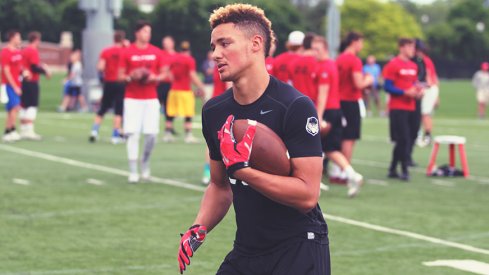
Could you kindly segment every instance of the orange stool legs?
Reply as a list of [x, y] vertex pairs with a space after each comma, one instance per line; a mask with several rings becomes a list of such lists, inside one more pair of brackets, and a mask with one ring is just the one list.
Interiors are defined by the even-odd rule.
[[465, 147], [464, 144], [459, 144], [459, 149], [460, 159], [464, 176], [465, 178], [469, 177], [469, 168], [467, 159], [465, 151]]
[[437, 154], [439, 149], [439, 143], [435, 142], [433, 147], [429, 163], [426, 173], [428, 176], [432, 174], [431, 173], [436, 163]]
[[453, 169], [454, 167], [455, 169], [455, 144], [449, 144], [449, 167]]

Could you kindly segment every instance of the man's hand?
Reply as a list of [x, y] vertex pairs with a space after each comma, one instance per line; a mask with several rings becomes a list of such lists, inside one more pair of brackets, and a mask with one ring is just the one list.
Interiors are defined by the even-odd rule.
[[183, 271], [186, 270], [186, 266], [190, 265], [190, 257], [192, 257], [194, 253], [200, 246], [204, 242], [207, 232], [206, 226], [198, 225], [194, 225], [189, 228], [185, 234], [181, 234], [181, 238], [178, 256], [179, 267], [180, 269], [180, 273], [183, 274]]
[[218, 138], [220, 141], [220, 149], [223, 161], [227, 169], [228, 175], [232, 176], [237, 170], [249, 167], [249, 161], [251, 153], [253, 140], [255, 135], [256, 129], [256, 124], [249, 126], [244, 134], [243, 139], [238, 144], [235, 139], [232, 131], [234, 120], [234, 116], [230, 115], [218, 133]]
[[14, 86], [16, 87], [13, 87], [15, 93], [20, 96], [22, 95], [22, 91], [20, 87]]
[[416, 98], [418, 94], [418, 88], [415, 86], [412, 87], [404, 91], [404, 94], [407, 96], [412, 98]]

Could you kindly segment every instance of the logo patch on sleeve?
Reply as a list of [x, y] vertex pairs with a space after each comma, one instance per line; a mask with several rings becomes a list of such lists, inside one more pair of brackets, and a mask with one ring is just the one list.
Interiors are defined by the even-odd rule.
[[319, 126], [318, 119], [314, 117], [309, 117], [307, 120], [306, 126], [306, 130], [310, 135], [314, 136], [318, 134], [319, 132]]

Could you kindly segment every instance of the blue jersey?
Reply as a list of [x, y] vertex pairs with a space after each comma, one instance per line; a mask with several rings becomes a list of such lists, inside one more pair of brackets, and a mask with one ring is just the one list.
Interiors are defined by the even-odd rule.
[[363, 67], [363, 73], [372, 75], [374, 79], [374, 86], [378, 86], [378, 83], [379, 77], [381, 74], [381, 66], [376, 63], [371, 65], [369, 64], [365, 64]]

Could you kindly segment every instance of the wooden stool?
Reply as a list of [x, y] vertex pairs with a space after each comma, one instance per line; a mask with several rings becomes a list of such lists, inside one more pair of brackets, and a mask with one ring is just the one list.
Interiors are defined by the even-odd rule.
[[426, 172], [428, 176], [432, 174], [431, 173], [436, 164], [436, 159], [440, 144], [449, 144], [449, 168], [455, 168], [455, 146], [458, 145], [463, 174], [465, 178], [469, 177], [469, 168], [466, 155], [465, 148], [466, 138], [459, 136], [436, 136], [434, 139], [434, 144], [428, 166]]

